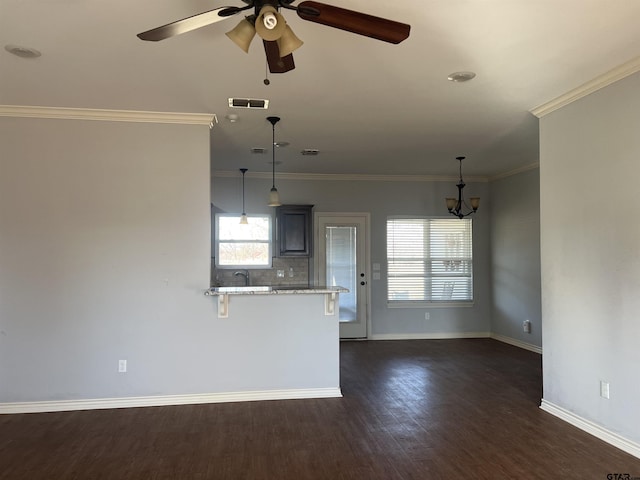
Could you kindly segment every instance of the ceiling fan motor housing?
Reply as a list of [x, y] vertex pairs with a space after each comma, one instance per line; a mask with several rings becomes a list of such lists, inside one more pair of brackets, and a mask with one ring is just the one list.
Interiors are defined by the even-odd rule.
[[273, 6], [277, 8], [282, 4], [288, 5], [296, 0], [241, 0], [245, 3], [251, 6], [254, 6], [257, 12], [263, 7], [267, 5]]

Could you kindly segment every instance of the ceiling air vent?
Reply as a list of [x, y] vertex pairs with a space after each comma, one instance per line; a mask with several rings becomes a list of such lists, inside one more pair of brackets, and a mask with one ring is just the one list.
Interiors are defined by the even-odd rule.
[[267, 149], [266, 148], [258, 147], [253, 147], [255, 148], [251, 148], [251, 153], [254, 154], [263, 154], [267, 153]]
[[315, 156], [319, 154], [319, 150], [317, 149], [303, 149], [301, 152], [302, 155], [307, 156]]
[[269, 101], [270, 100], [260, 99], [233, 98], [228, 98], [229, 107], [238, 108], [263, 109], [268, 109]]

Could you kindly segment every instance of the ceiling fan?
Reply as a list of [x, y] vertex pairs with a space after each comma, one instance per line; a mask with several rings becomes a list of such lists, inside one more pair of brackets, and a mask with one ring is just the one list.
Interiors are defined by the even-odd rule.
[[246, 52], [256, 33], [262, 38], [270, 73], [283, 73], [295, 69], [292, 52], [304, 43], [295, 35], [278, 10], [282, 8], [296, 11], [299, 18], [387, 42], [397, 44], [409, 37], [410, 25], [314, 1], [303, 1], [296, 6], [290, 5], [296, 0], [241, 0], [248, 5], [242, 7], [228, 6], [218, 8], [198, 14], [137, 34], [140, 39], [148, 41], [159, 41], [218, 22], [246, 10], [254, 9], [254, 13], [246, 17], [232, 30], [225, 34]]

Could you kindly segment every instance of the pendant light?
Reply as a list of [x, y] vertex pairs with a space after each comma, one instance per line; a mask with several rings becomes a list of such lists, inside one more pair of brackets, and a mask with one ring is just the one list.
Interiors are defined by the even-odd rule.
[[242, 212], [240, 220], [240, 224], [243, 225], [247, 225], [248, 221], [247, 216], [245, 210], [245, 175], [248, 170], [247, 168], [241, 168], [239, 169], [242, 174]]
[[269, 201], [268, 205], [275, 207], [282, 205], [280, 201], [279, 193], [275, 186], [275, 167], [276, 163], [275, 158], [275, 151], [276, 147], [275, 136], [275, 124], [279, 121], [281, 117], [271, 116], [266, 118], [272, 125], [272, 187], [270, 191], [269, 197]]
[[[462, 162], [465, 158], [464, 156], [456, 157], [460, 164], [459, 170], [460, 172], [459, 183], [456, 185], [458, 189], [458, 198], [446, 197], [446, 205], [449, 213], [461, 219], [476, 212], [479, 206], [480, 198], [478, 197], [471, 197], [470, 200], [471, 207], [468, 206], [464, 200], [463, 195], [463, 190], [466, 185], [465, 184], [462, 177]], [[463, 206], [467, 208], [468, 211], [466, 213], [462, 210]]]

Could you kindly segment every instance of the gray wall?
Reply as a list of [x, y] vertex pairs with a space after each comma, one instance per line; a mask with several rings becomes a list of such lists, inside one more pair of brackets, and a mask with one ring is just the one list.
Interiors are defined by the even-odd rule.
[[[493, 306], [491, 329], [492, 333], [536, 347], [542, 347], [540, 263], [540, 193], [539, 168], [531, 170], [494, 181], [490, 183], [491, 205], [491, 259]], [[522, 326], [525, 320], [531, 321], [531, 333], [525, 333]]]
[[[277, 179], [276, 183], [284, 204], [314, 204], [316, 212], [367, 212], [371, 214], [371, 262], [382, 264], [382, 280], [371, 282], [372, 335], [425, 336], [436, 334], [451, 334], [456, 335], [482, 333], [488, 334], [490, 330], [491, 297], [490, 292], [490, 203], [488, 184], [467, 182], [466, 195], [478, 194], [482, 199], [482, 205], [473, 222], [474, 248], [474, 283], [475, 303], [473, 307], [442, 308], [388, 308], [386, 301], [386, 221], [388, 216], [397, 215], [436, 216], [448, 216], [443, 198], [456, 194], [455, 181], [441, 182], [342, 180], [305, 180]], [[241, 208], [241, 188], [240, 177], [214, 177], [212, 181], [212, 203], [221, 211], [238, 212]], [[266, 205], [271, 179], [251, 177], [251, 169], [245, 180], [247, 213], [273, 213], [273, 209]], [[430, 313], [430, 320], [424, 320], [427, 309]]]
[[[0, 402], [113, 397], [202, 391], [208, 382], [198, 364], [206, 347], [207, 313], [214, 307], [201, 295], [209, 280], [208, 127], [197, 126], [42, 119], [0, 118]], [[117, 373], [118, 359], [128, 359], [129, 371], [125, 376]]]
[[[640, 337], [640, 224], [634, 211], [638, 203], [637, 184], [640, 173], [640, 74], [634, 74], [541, 118], [541, 230], [544, 400], [634, 441], [640, 443], [640, 349], [637, 342]], [[600, 396], [600, 381], [610, 382], [611, 399], [607, 400]]]
[[[255, 345], [247, 351], [245, 339], [253, 335], [239, 324], [217, 319], [214, 301], [202, 295], [210, 280], [210, 200], [222, 210], [237, 211], [241, 201], [240, 178], [214, 178], [209, 196], [209, 132], [206, 126], [8, 118], [0, 118], [0, 402], [12, 402], [228, 392], [276, 388], [306, 388], [280, 379], [270, 385], [268, 375], [256, 375], [251, 362], [260, 361]], [[314, 203], [318, 212], [371, 212], [371, 261], [386, 266], [385, 222], [388, 215], [446, 215], [443, 198], [455, 192], [454, 182], [413, 182], [278, 180], [277, 184], [285, 203]], [[425, 320], [424, 309], [387, 309], [385, 280], [371, 281], [373, 335], [426, 336], [444, 334], [459, 335], [490, 332], [491, 309], [490, 184], [469, 182], [467, 192], [481, 196], [483, 202], [474, 222], [475, 306], [466, 308], [431, 308], [429, 320]], [[274, 212], [266, 204], [270, 180], [247, 177], [247, 212]], [[125, 376], [117, 373], [118, 359], [128, 359], [129, 371]]]

